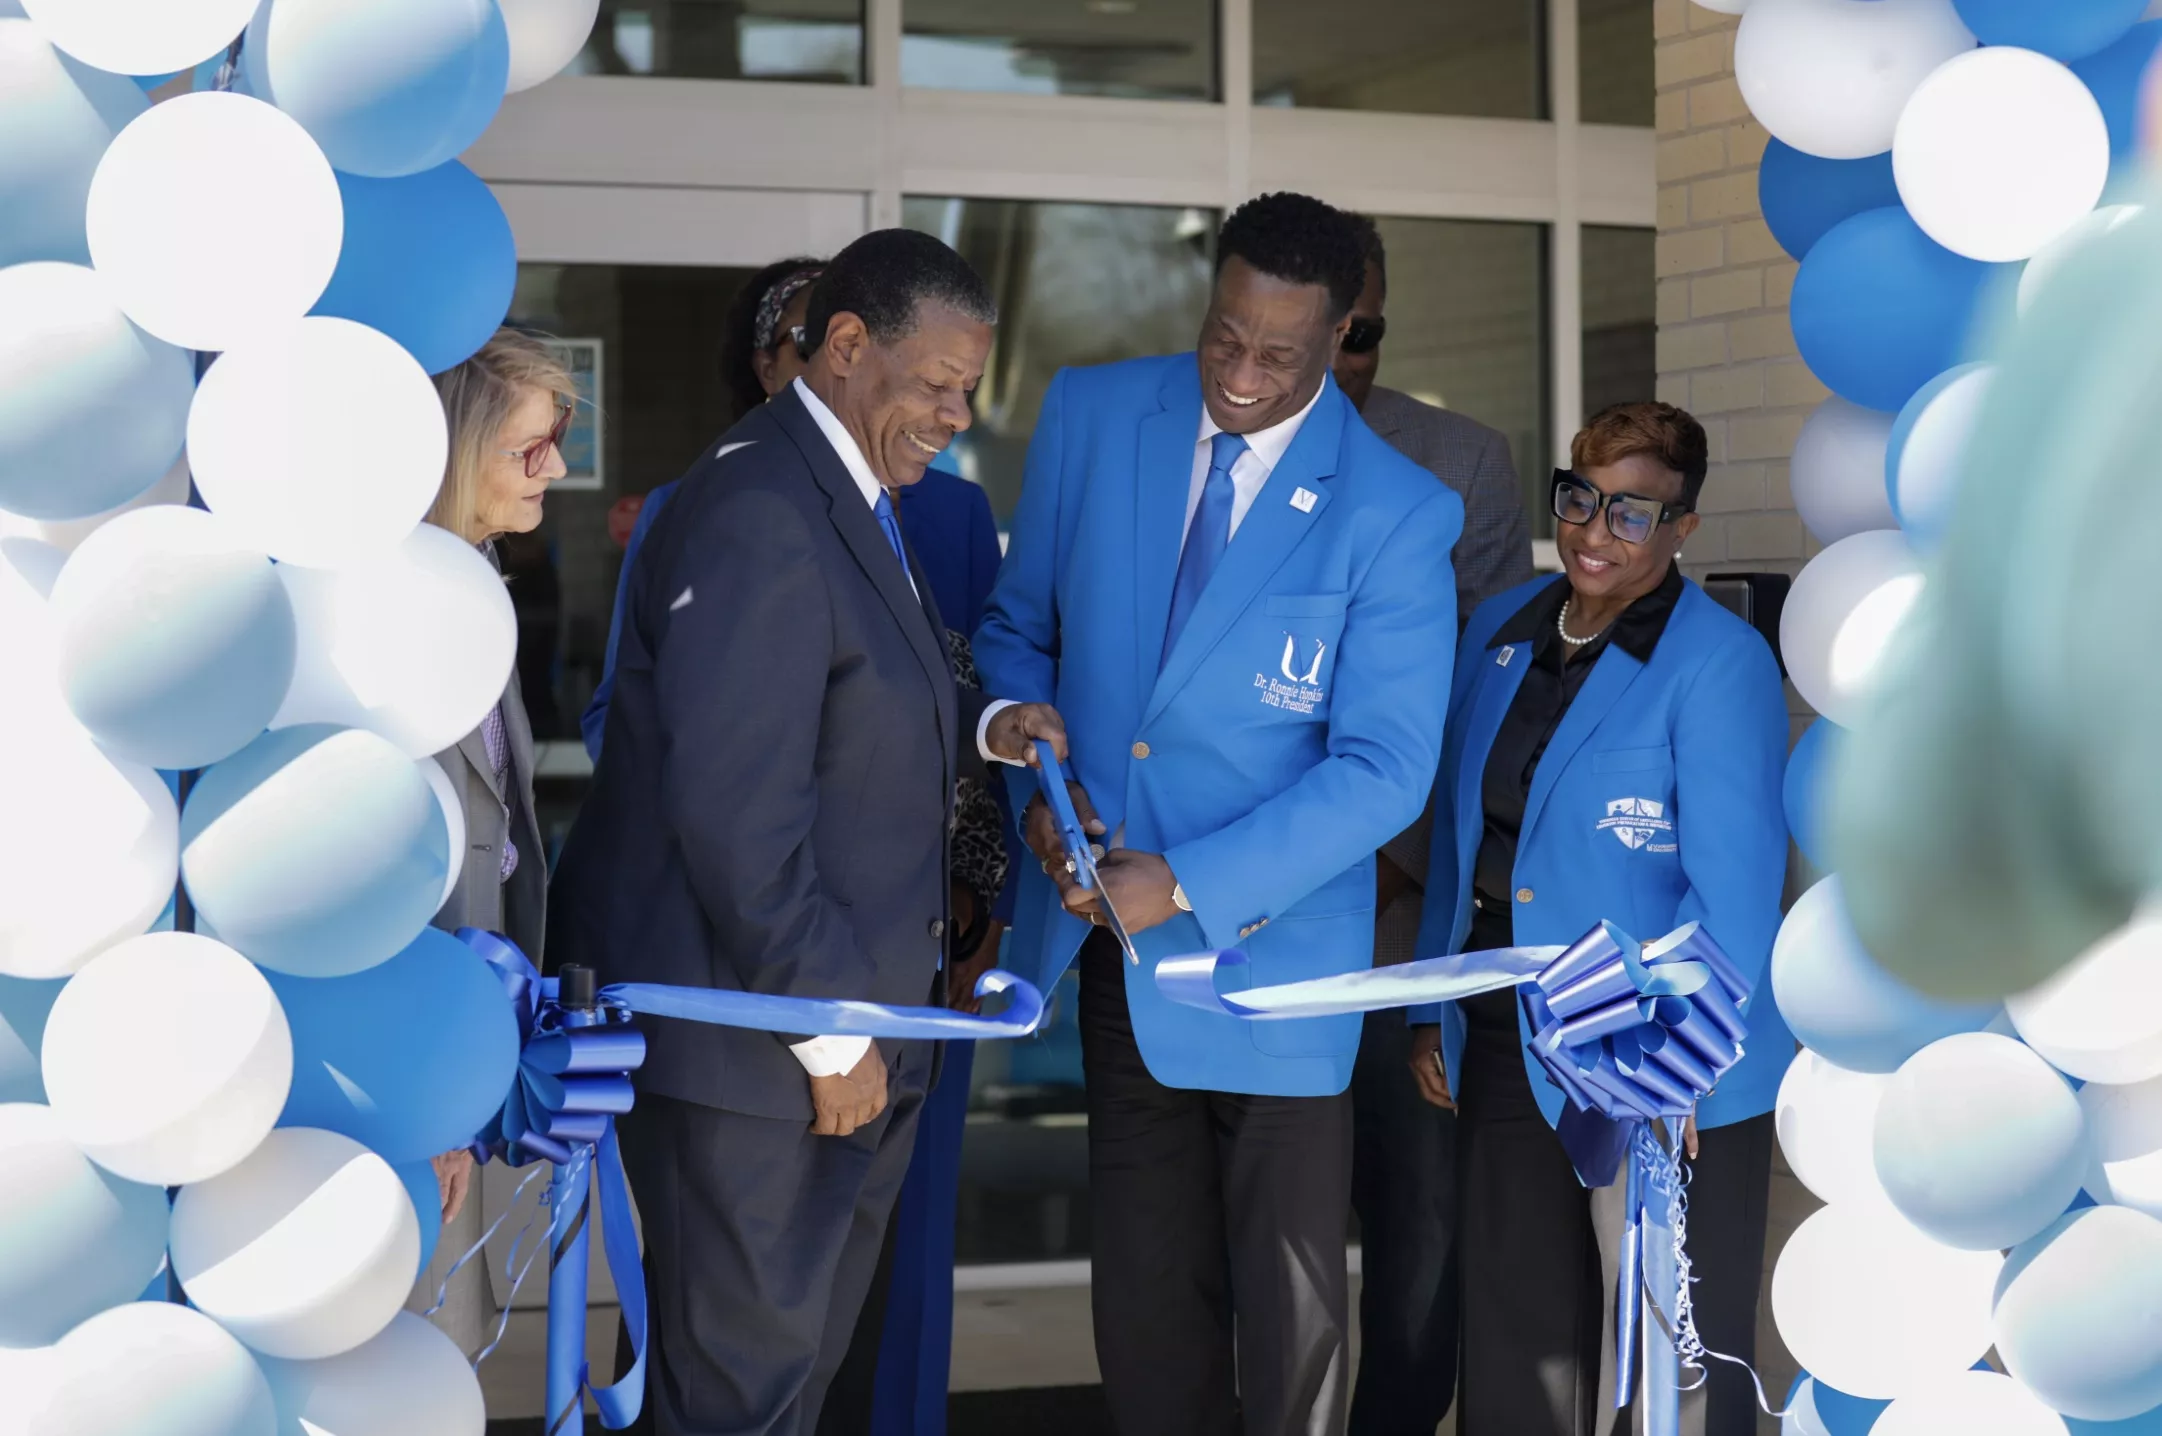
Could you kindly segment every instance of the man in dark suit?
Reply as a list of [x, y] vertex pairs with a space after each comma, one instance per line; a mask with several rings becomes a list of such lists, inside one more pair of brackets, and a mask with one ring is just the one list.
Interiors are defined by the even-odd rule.
[[[557, 877], [562, 956], [598, 966], [606, 979], [914, 1005], [937, 1002], [949, 897], [946, 842], [956, 774], [991, 757], [1025, 763], [1038, 736], [1064, 751], [1063, 726], [1048, 705], [990, 706], [979, 692], [957, 692], [931, 588], [902, 540], [889, 491], [911, 483], [970, 420], [969, 399], [989, 350], [996, 311], [978, 275], [937, 240], [897, 229], [867, 235], [833, 259], [809, 311], [809, 372], [735, 428], [689, 472], [641, 551], [632, 577], [602, 760]], [[636, 1108], [621, 1123], [623, 1151], [643, 1221], [656, 1331], [647, 1408], [659, 1436], [809, 1436], [866, 1294], [936, 1061], [932, 1044], [750, 1031], [654, 1020]]]
[[[1453, 1113], [1431, 1105], [1406, 1070], [1412, 1033], [1401, 1011], [1368, 1016], [1353, 1079], [1353, 1199], [1362, 1241], [1361, 1354], [1350, 1414], [1349, 1436], [1431, 1436], [1453, 1398], [1459, 1327], [1453, 1244], [1456, 1213]], [[1506, 436], [1472, 419], [1378, 384], [1387, 292], [1386, 250], [1373, 219], [1357, 217], [1366, 258], [1365, 279], [1333, 368], [1338, 382], [1376, 435], [1441, 480], [1465, 501], [1464, 528], [1451, 553], [1460, 625], [1484, 600], [1530, 579], [1533, 571], [1526, 511]], [[1430, 812], [1380, 850], [1377, 861], [1376, 966], [1413, 959], [1428, 861]]]

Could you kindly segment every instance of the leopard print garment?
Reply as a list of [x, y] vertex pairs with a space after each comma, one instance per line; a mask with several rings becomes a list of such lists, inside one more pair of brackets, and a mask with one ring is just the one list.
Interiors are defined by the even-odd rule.
[[[965, 884], [976, 895], [979, 911], [987, 914], [1004, 886], [1010, 861], [1003, 839], [1003, 815], [983, 782], [965, 777], [958, 781], [952, 826], [952, 871], [954, 879]], [[967, 635], [949, 628], [947, 635], [950, 655], [958, 684], [970, 687], [980, 686]]]

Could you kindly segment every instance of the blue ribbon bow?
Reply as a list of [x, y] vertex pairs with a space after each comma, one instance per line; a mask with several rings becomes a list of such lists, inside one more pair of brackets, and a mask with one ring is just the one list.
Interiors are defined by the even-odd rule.
[[[1626, 1223], [1617, 1293], [1617, 1408], [1636, 1395], [1640, 1327], [1646, 1430], [1657, 1436], [1678, 1432], [1679, 1369], [1684, 1359], [1701, 1373], [1702, 1347], [1690, 1313], [1685, 1235], [1685, 1182], [1678, 1151], [1679, 1123], [1742, 1057], [1748, 1027], [1740, 1009], [1751, 987], [1712, 937], [1693, 922], [1646, 946], [1607, 922], [1565, 947], [1520, 947], [1479, 951], [1226, 994], [1218, 990], [1218, 978], [1247, 968], [1244, 952], [1228, 949], [1166, 959], [1155, 969], [1159, 991], [1184, 1005], [1248, 1020], [1275, 1021], [1425, 1005], [1515, 987], [1533, 1032], [1529, 1051], [1568, 1099], [1556, 1132], [1587, 1187], [1607, 1186], [1629, 1156]], [[1652, 1132], [1655, 1120], [1669, 1123], [1664, 1141]]]
[[[543, 978], [519, 947], [500, 934], [465, 927], [456, 934], [494, 970], [512, 1004], [522, 1041], [516, 1078], [503, 1106], [471, 1144], [477, 1161], [500, 1158], [513, 1167], [544, 1160], [554, 1165], [549, 1191], [549, 1307], [545, 1412], [551, 1436], [579, 1436], [585, 1395], [591, 1394], [604, 1427], [622, 1430], [638, 1417], [643, 1401], [647, 1327], [643, 1272], [613, 1118], [631, 1110], [636, 1096], [630, 1075], [646, 1059], [645, 1037], [632, 1024], [634, 1013], [780, 1033], [816, 1033], [893, 1039], [974, 1040], [1030, 1036], [1044, 1019], [1044, 1001], [1034, 985], [996, 968], [978, 980], [976, 995], [1009, 994], [1006, 1010], [991, 1018], [931, 1008], [644, 984], [618, 984], [599, 989], [593, 1009], [563, 1008], [558, 979]], [[631, 1366], [614, 1385], [595, 1387], [585, 1355], [589, 1184], [597, 1185], [601, 1204], [604, 1255], [615, 1282], [634, 1357]]]

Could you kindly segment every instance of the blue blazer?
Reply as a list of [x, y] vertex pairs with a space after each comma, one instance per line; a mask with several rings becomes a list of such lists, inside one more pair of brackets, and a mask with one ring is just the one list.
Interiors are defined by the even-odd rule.
[[[1361, 1030], [1358, 1016], [1256, 1024], [1168, 1003], [1152, 981], [1156, 960], [1199, 949], [1244, 946], [1256, 986], [1342, 973], [1371, 965], [1375, 851], [1421, 813], [1440, 750], [1456, 627], [1450, 552], [1462, 525], [1457, 495], [1373, 435], [1331, 380], [1254, 502], [1171, 652], [1162, 653], [1203, 407], [1195, 356], [1185, 354], [1061, 372], [1050, 387], [1035, 432], [1007, 556], [973, 651], [988, 694], [1057, 703], [1069, 729], [1075, 771], [1108, 827], [1134, 849], [1164, 853], [1195, 910], [1137, 936], [1142, 965], [1126, 970], [1134, 1032], [1149, 1071], [1167, 1086], [1259, 1094], [1328, 1096], [1347, 1086]], [[1076, 955], [1089, 927], [1063, 911], [1051, 881], [1026, 863], [1008, 955], [1047, 992]], [[1015, 804], [1034, 788], [1033, 774], [1018, 774]]]
[[[1788, 837], [1780, 801], [1789, 725], [1780, 670], [1760, 634], [1688, 582], [1648, 664], [1609, 644], [1541, 757], [1530, 792], [1513, 875], [1514, 909], [1515, 941], [1523, 945], [1567, 945], [1604, 919], [1647, 942], [1689, 921], [1699, 921], [1758, 988], [1744, 1008], [1751, 1026], [1744, 1057], [1697, 1109], [1700, 1128], [1721, 1126], [1769, 1111], [1795, 1046], [1762, 981], [1781, 915]], [[1428, 956], [1461, 952], [1471, 926], [1474, 864], [1484, 830], [1482, 786], [1490, 749], [1530, 662], [1530, 644], [1495, 644], [1496, 631], [1560, 577], [1547, 574], [1481, 604], [1461, 640], [1435, 809], [1431, 859], [1417, 951]], [[1601, 823], [1619, 805], [1672, 822], [1671, 838], [1631, 845]], [[1460, 1072], [1466, 1025], [1456, 1003], [1413, 1010], [1412, 1021], [1441, 1021], [1452, 1088]], [[1553, 1124], [1565, 1099], [1526, 1051], [1526, 1064], [1541, 1111]], [[1532, 1034], [1519, 1007], [1526, 1043]]]

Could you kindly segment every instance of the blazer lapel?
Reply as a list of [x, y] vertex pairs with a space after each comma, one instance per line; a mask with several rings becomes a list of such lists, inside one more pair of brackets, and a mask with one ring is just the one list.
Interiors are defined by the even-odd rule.
[[1147, 695], [1155, 688], [1164, 657], [1163, 649], [1182, 541], [1202, 409], [1197, 361], [1176, 365], [1160, 389], [1161, 410], [1144, 417], [1139, 427], [1136, 474], [1134, 565], [1137, 589], [1136, 692]]
[[1541, 757], [1528, 798], [1519, 839], [1520, 849], [1528, 843], [1553, 788], [1573, 756], [1644, 669], [1644, 664], [1611, 642], [1605, 648]]
[[477, 727], [462, 738], [457, 745], [458, 751], [481, 778], [483, 782], [499, 803], [508, 801], [488, 754], [481, 729]]
[[[1273, 575], [1331, 503], [1328, 480], [1336, 471], [1346, 402], [1327, 378], [1322, 395], [1244, 517], [1157, 677], [1147, 716], [1151, 720], [1164, 708], [1238, 619], [1247, 611]], [[1293, 495], [1303, 487], [1315, 500], [1302, 508], [1292, 504]]]
[[1461, 748], [1456, 757], [1454, 814], [1459, 875], [1459, 924], [1470, 901], [1470, 880], [1484, 832], [1483, 780], [1493, 744], [1533, 659], [1530, 643], [1514, 643], [1487, 650], [1482, 680], [1470, 711]]
[[829, 516], [846, 547], [886, 604], [934, 685], [949, 674], [943, 633], [933, 634], [930, 607], [911, 585], [870, 505], [832, 445], [791, 387], [769, 402], [775, 416], [805, 458], [828, 503]]

